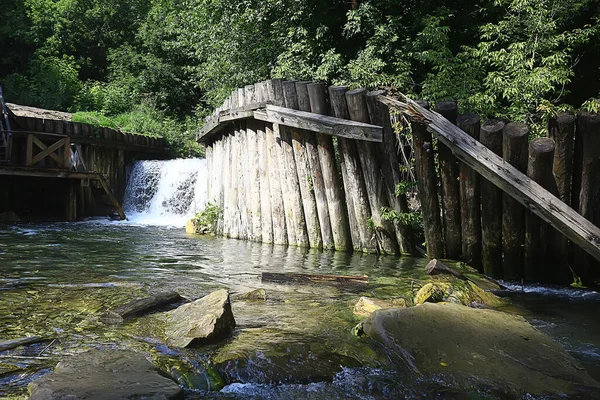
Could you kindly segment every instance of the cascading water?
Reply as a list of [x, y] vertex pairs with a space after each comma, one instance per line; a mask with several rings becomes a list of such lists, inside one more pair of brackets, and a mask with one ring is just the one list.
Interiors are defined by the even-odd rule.
[[202, 159], [177, 159], [165, 161], [139, 161], [134, 164], [128, 176], [127, 185], [124, 198], [124, 209], [129, 221], [137, 224], [184, 226], [187, 219], [204, 208], [206, 200], [206, 186], [207, 178], [206, 161]]

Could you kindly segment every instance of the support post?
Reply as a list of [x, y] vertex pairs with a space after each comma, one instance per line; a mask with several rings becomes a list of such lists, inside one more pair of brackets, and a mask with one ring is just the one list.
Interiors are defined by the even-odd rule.
[[576, 117], [571, 113], [560, 113], [555, 119], [551, 119], [548, 123], [548, 136], [554, 140], [555, 146], [553, 169], [557, 184], [560, 198], [565, 204], [570, 204], [571, 198], [571, 190], [573, 167], [573, 161], [575, 126]]

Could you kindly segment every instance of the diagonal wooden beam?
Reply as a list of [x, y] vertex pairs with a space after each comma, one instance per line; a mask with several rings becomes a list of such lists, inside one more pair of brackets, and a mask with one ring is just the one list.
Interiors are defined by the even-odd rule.
[[545, 189], [522, 173], [436, 112], [427, 110], [406, 97], [404, 102], [380, 95], [377, 99], [388, 106], [398, 109], [412, 118], [419, 118], [428, 124], [428, 130], [442, 142], [451, 149], [456, 157], [523, 205], [555, 228], [573, 242], [595, 258], [600, 261], [600, 229], [586, 219]]
[[62, 159], [56, 154], [54, 152], [65, 145], [65, 138], [58, 141], [48, 147], [33, 135], [33, 143], [40, 147], [43, 151], [34, 156], [32, 160], [32, 164], [35, 164], [40, 161], [44, 158], [48, 156], [52, 157], [59, 165], [63, 165], [64, 160]]

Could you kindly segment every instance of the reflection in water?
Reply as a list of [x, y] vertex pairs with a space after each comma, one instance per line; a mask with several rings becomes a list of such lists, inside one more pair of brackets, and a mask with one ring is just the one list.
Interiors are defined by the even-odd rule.
[[[408, 372], [391, 370], [386, 355], [371, 342], [353, 337], [349, 332], [356, 322], [352, 314], [352, 306], [361, 295], [393, 298], [401, 292], [410, 293], [412, 281], [418, 280], [426, 260], [407, 257], [400, 258], [318, 251], [199, 236], [188, 236], [179, 229], [91, 222], [68, 224], [28, 225], [0, 230], [0, 338], [14, 338], [32, 335], [48, 336], [57, 339], [27, 348], [28, 353], [17, 350], [2, 354], [20, 357], [0, 359], [0, 396], [22, 394], [31, 380], [47, 372], [64, 357], [93, 347], [110, 348], [130, 348], [150, 354], [154, 360], [184, 358], [198, 362], [210, 359], [226, 361], [235, 353], [248, 356], [249, 364], [234, 371], [242, 383], [231, 384], [218, 393], [186, 392], [189, 399], [204, 397], [231, 398], [397, 398], [437, 393], [431, 382], [407, 381]], [[233, 301], [233, 311], [238, 325], [234, 338], [215, 346], [179, 351], [161, 345], [159, 325], [152, 317], [139, 318], [118, 326], [104, 326], [96, 320], [97, 314], [131, 300], [164, 290], [175, 290], [188, 299], [196, 299], [219, 287], [228, 287], [233, 295], [264, 287], [269, 297], [267, 302]], [[517, 309], [542, 330], [548, 332], [584, 363], [595, 379], [599, 377], [600, 324], [595, 316], [599, 300], [593, 296], [555, 297], [507, 292]], [[349, 288], [320, 285], [284, 285], [260, 281], [262, 271], [351, 275], [369, 275], [368, 290], [358, 293]], [[333, 368], [335, 373], [322, 383], [320, 368]], [[343, 361], [347, 368], [341, 368], [338, 359]], [[273, 384], [273, 379], [286, 384]], [[290, 379], [292, 372], [298, 380]]]

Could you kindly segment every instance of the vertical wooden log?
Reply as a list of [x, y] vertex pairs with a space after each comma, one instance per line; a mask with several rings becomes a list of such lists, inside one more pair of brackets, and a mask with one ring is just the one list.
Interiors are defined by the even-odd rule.
[[[459, 165], [457, 159], [452, 155], [452, 151], [447, 146], [440, 144], [438, 149], [439, 161], [439, 166], [442, 188], [442, 200], [443, 210], [446, 257], [450, 259], [457, 260], [461, 259], [462, 248], [460, 210]], [[457, 103], [449, 101], [437, 102], [436, 111], [455, 125], [458, 111]]]
[[[374, 231], [370, 233], [375, 236], [379, 252], [385, 254], [399, 254], [399, 246], [396, 240], [395, 230], [393, 224], [389, 221], [382, 218], [381, 210], [390, 206], [385, 193], [385, 186], [382, 178], [380, 164], [380, 158], [376, 153], [375, 144], [370, 142], [357, 140], [356, 143], [361, 166], [365, 183], [366, 190], [371, 213], [371, 220], [374, 226]], [[345, 93], [350, 119], [359, 122], [370, 123], [370, 121], [366, 100], [367, 91], [364, 89], [355, 89]]]
[[[544, 222], [529, 210], [526, 218], [525, 255], [526, 261], [525, 265], [524, 276], [525, 280], [531, 282], [542, 280], [548, 281], [549, 276], [557, 275], [552, 271], [553, 267], [558, 265], [558, 259], [550, 259], [548, 255], [553, 246], [551, 242], [551, 233], [550, 226]], [[558, 189], [552, 171], [552, 167], [554, 159], [555, 144], [552, 138], [537, 138], [529, 144], [529, 150], [527, 174], [531, 179], [553, 194], [558, 195]]]
[[[424, 226], [424, 232], [426, 243], [428, 258], [444, 258], [443, 228], [440, 216], [440, 206], [438, 194], [438, 183], [435, 166], [435, 158], [431, 133], [427, 131], [427, 125], [421, 121], [413, 119], [411, 122], [413, 145], [415, 153], [415, 172], [416, 174]], [[427, 102], [421, 102], [421, 106], [429, 108]]]
[[[369, 234], [366, 223], [370, 215], [366, 191], [362, 177], [362, 173], [355, 143], [353, 141], [339, 137], [338, 140], [338, 149], [340, 156], [340, 163], [347, 210], [348, 219], [353, 249], [360, 252], [365, 251], [369, 248], [368, 243]], [[329, 88], [330, 99], [333, 116], [344, 119], [350, 119], [345, 93], [349, 90], [347, 86]]]
[[[524, 261], [525, 227], [525, 208], [521, 205], [508, 194], [503, 194], [503, 202], [502, 213], [503, 217], [502, 228], [502, 237], [504, 257], [503, 262], [504, 278], [514, 280], [519, 280], [523, 277]], [[503, 149], [503, 159], [523, 173], [527, 173], [528, 151], [528, 135], [529, 131], [526, 125], [522, 123], [510, 123], [504, 126]]]
[[65, 203], [65, 217], [67, 222], [73, 222], [77, 220], [77, 192], [76, 185], [80, 181], [67, 180], [66, 184], [67, 188], [65, 195], [66, 196]]
[[[247, 172], [250, 179], [246, 179], [249, 185], [249, 198], [246, 200], [251, 204], [248, 208], [251, 219], [251, 240], [255, 241], [262, 242], [262, 225], [261, 202], [260, 194], [261, 190], [260, 183], [260, 174], [257, 130], [256, 121], [252, 118], [246, 122], [247, 147], [248, 159]], [[248, 85], [245, 90], [246, 96], [246, 104], [249, 105], [257, 103], [257, 96], [254, 85]]]
[[[502, 261], [502, 191], [490, 182], [484, 179], [481, 182], [481, 216], [482, 238], [482, 267], [483, 271], [486, 275], [499, 277], [503, 276]], [[489, 149], [499, 156], [502, 156], [502, 148], [504, 123], [496, 120], [489, 120], [481, 126], [480, 135], [480, 142]]]
[[[280, 166], [279, 168], [281, 155], [280, 140], [276, 135], [273, 124], [265, 124], [265, 134], [268, 164], [269, 174], [269, 181], [271, 192], [271, 202], [273, 233], [273, 242], [276, 244], [288, 244], [288, 233], [285, 208], [284, 203], [284, 185], [282, 177]], [[267, 81], [267, 100], [275, 103], [276, 93], [273, 80]]]
[[[262, 234], [262, 243], [273, 243], [273, 226], [271, 202], [271, 190], [269, 178], [269, 163], [265, 127], [265, 123], [260, 121], [256, 121], [258, 163], [260, 184], [260, 199]], [[266, 82], [255, 84], [256, 100], [260, 102], [266, 101], [268, 97], [267, 93]]]
[[[377, 96], [384, 93], [384, 91], [376, 91], [367, 93], [367, 104], [371, 123], [378, 125], [383, 127], [383, 139], [382, 143], [376, 145], [378, 155], [383, 158], [381, 165], [382, 176], [385, 186], [385, 192], [391, 209], [402, 214], [408, 214], [412, 211], [409, 208], [406, 193], [401, 193], [396, 196], [396, 185], [401, 182], [401, 176], [397, 151], [398, 141], [391, 122], [389, 108], [384, 104], [377, 100]], [[414, 245], [412, 241], [413, 234], [411, 228], [396, 220], [393, 222], [396, 235], [396, 239], [399, 245], [400, 252], [404, 254], [412, 254], [414, 251]]]
[[[581, 140], [582, 153], [581, 164], [581, 173], [579, 197], [579, 213], [587, 219], [593, 222], [594, 212], [594, 207], [600, 191], [600, 155], [600, 114], [593, 114], [586, 112], [581, 112], [578, 116], [578, 129]], [[575, 272], [580, 276], [584, 283], [590, 280], [590, 267], [592, 260], [591, 256], [577, 248], [576, 255]]]
[[553, 169], [556, 178], [560, 199], [567, 204], [571, 204], [571, 189], [573, 166], [574, 138], [575, 132], [575, 125], [576, 117], [571, 113], [560, 113], [556, 119], [551, 119], [548, 124], [548, 136], [554, 140], [555, 146]]
[[[315, 133], [307, 133], [303, 135], [303, 142], [306, 153], [308, 164], [308, 176], [312, 185], [312, 191], [315, 198], [322, 245], [323, 249], [335, 249], [335, 244], [332, 231], [326, 192], [319, 156], [317, 142], [317, 138]], [[308, 82], [296, 82], [296, 88], [299, 110], [304, 111], [311, 112], [310, 100], [308, 90]]]
[[[297, 234], [297, 238], [306, 237], [308, 242], [301, 245], [313, 248], [322, 248], [322, 242], [315, 197], [312, 187], [312, 176], [309, 180], [309, 168], [308, 159], [303, 141], [303, 137], [306, 133], [298, 129], [288, 128], [284, 128], [284, 140], [282, 143], [288, 153], [290, 148], [292, 157], [287, 156], [289, 161], [294, 160], [295, 164], [290, 165], [291, 182], [294, 197], [299, 201], [297, 204], [302, 206], [302, 212], [304, 224]], [[296, 90], [296, 85], [294, 81], [284, 81], [283, 86], [284, 99], [286, 107], [292, 109], [299, 109], [298, 98]]]
[[[335, 248], [338, 250], [348, 250], [352, 248], [346, 211], [344, 202], [343, 189], [339, 179], [339, 174], [336, 164], [334, 147], [332, 138], [321, 134], [317, 134], [317, 145], [322, 174], [325, 188]], [[312, 83], [307, 86], [311, 108], [311, 112], [323, 115], [328, 115], [327, 99], [326, 88], [325, 84], [317, 83]]]
[[[460, 168], [460, 194], [461, 216], [462, 260], [474, 268], [481, 269], [481, 232], [480, 191], [478, 174], [469, 167], [461, 163]], [[474, 139], [479, 141], [480, 133], [480, 119], [478, 115], [472, 114], [464, 114], [457, 117], [457, 125]]]

